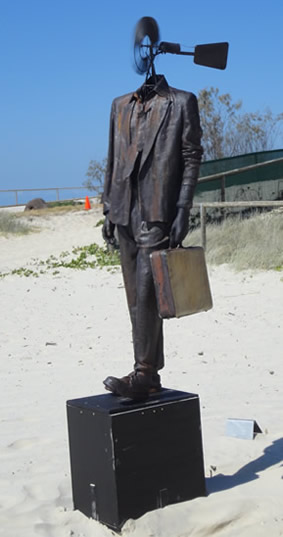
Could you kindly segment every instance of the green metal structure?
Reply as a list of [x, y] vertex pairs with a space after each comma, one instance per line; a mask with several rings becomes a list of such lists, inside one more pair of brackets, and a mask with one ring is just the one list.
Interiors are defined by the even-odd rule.
[[[283, 158], [283, 148], [277, 150], [258, 152], [241, 155], [233, 157], [203, 162], [200, 171], [200, 178], [219, 173], [225, 174], [227, 171], [271, 160], [274, 160], [274, 163], [247, 171], [226, 177], [225, 184], [225, 201], [239, 201], [278, 200], [283, 199], [283, 162], [276, 162], [276, 159]], [[221, 178], [208, 182], [200, 182], [197, 187], [194, 199], [196, 203], [221, 201]]]

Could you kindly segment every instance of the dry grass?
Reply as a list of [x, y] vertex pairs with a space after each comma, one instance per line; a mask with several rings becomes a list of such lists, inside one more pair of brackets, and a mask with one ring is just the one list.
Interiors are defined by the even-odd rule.
[[[31, 232], [40, 232], [41, 226], [36, 226], [36, 224], [40, 222], [40, 219], [45, 220], [53, 216], [63, 216], [70, 213], [85, 211], [84, 204], [75, 204], [71, 205], [64, 204], [66, 205], [60, 205], [53, 207], [48, 206], [47, 208], [43, 209], [26, 211], [22, 211], [15, 213], [9, 212], [5, 210], [0, 211], [0, 235], [4, 235], [6, 236], [18, 234], [25, 234]], [[97, 219], [101, 218], [102, 208], [101, 204], [96, 204], [92, 206], [92, 213], [95, 217]]]
[[[46, 208], [37, 210], [25, 211], [18, 214], [18, 218], [43, 217], [55, 215], [64, 215], [68, 213], [76, 212], [85, 211], [84, 203], [77, 203], [75, 204], [70, 204], [54, 206], [55, 207], [49, 206]], [[102, 205], [97, 203], [97, 204], [92, 205], [91, 210], [100, 214], [101, 214], [102, 210]]]
[[[209, 263], [217, 265], [227, 263], [231, 265], [237, 270], [250, 269], [272, 269], [283, 270], [283, 213], [279, 211], [273, 211], [271, 212], [258, 214], [248, 219], [235, 218], [226, 220], [221, 224], [207, 226], [207, 239], [206, 258]], [[185, 245], [201, 245], [201, 239], [200, 230], [199, 229], [189, 234], [185, 241]]]
[[0, 211], [0, 235], [21, 234], [25, 234], [29, 233], [32, 229], [27, 225], [17, 219], [17, 215], [9, 213], [5, 211]]
[[49, 216], [56, 215], [63, 215], [70, 212], [76, 212], [84, 210], [84, 206], [82, 205], [74, 205], [76, 206], [69, 205], [65, 205], [67, 206], [47, 207], [47, 208], [28, 211], [24, 211], [18, 214], [17, 217], [20, 218], [41, 217], [41, 216], [45, 217], [51, 215]]
[[[270, 211], [272, 212], [258, 214], [248, 219], [235, 218], [226, 220], [221, 224], [207, 225], [207, 241], [206, 258], [209, 263], [217, 265], [222, 264], [229, 264], [238, 270], [249, 269], [272, 269], [283, 270], [283, 211]], [[22, 212], [16, 215], [0, 210], [0, 235], [25, 234], [31, 231], [37, 231], [30, 224], [26, 225], [23, 219], [31, 220], [35, 217], [46, 217], [54, 215], [63, 215], [69, 212], [84, 210], [84, 206], [63, 206], [34, 211]], [[201, 235], [199, 229], [190, 233], [184, 242], [185, 246], [201, 245]], [[97, 205], [97, 215], [101, 215], [101, 206]]]
[[37, 228], [36, 225], [31, 225], [31, 222], [36, 224], [36, 220], [43, 218], [47, 218], [51, 216], [65, 215], [66, 213], [84, 210], [84, 205], [75, 205], [73, 206], [69, 205], [67, 206], [63, 206], [49, 207], [45, 209], [27, 211], [23, 211], [16, 213], [11, 213], [4, 210], [0, 211], [0, 235], [5, 235], [5, 236], [25, 234], [32, 232], [40, 231], [40, 228]]

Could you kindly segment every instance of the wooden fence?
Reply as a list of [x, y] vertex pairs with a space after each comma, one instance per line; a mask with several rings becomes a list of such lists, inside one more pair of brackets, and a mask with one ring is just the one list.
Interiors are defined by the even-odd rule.
[[274, 207], [283, 207], [283, 200], [281, 201], [250, 201], [228, 202], [206, 202], [198, 204], [194, 204], [194, 208], [199, 208], [200, 212], [201, 228], [201, 242], [204, 249], [206, 248], [206, 208], [218, 208], [222, 209], [229, 208], [238, 208], [236, 207], [245, 208]]

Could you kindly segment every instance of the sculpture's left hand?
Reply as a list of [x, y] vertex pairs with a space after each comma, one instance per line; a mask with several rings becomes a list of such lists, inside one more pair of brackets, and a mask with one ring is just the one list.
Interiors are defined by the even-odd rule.
[[180, 245], [187, 234], [189, 229], [189, 217], [190, 211], [185, 208], [179, 208], [175, 219], [171, 228], [169, 240], [169, 248], [175, 248]]

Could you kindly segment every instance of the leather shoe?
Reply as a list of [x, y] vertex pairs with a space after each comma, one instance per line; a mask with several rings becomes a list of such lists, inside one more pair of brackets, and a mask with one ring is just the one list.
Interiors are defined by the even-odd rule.
[[134, 400], [145, 400], [150, 394], [159, 392], [161, 389], [160, 376], [157, 374], [147, 374], [143, 372], [135, 372], [135, 371], [124, 377], [118, 378], [111, 376], [107, 377], [103, 382], [106, 389], [116, 395], [127, 397]]

